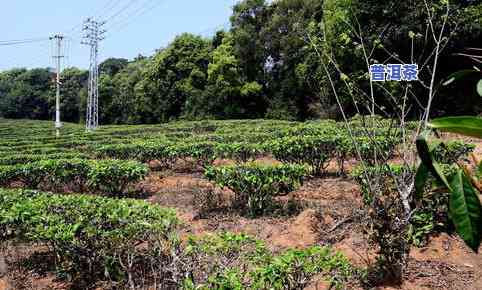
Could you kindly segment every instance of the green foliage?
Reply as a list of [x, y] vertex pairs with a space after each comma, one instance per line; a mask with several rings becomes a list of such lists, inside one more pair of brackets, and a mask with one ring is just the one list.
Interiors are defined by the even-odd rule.
[[234, 143], [219, 143], [216, 147], [216, 153], [217, 157], [230, 159], [238, 161], [245, 162], [252, 160], [253, 161], [258, 157], [262, 156], [266, 154], [264, 146], [255, 143], [241, 142]]
[[207, 77], [207, 83], [203, 99], [192, 99], [193, 103], [189, 103], [190, 108], [186, 108], [186, 115], [193, 117], [204, 117], [209, 116], [222, 119], [231, 118], [260, 117], [262, 114], [263, 101], [260, 97], [262, 89], [261, 85], [255, 82], [247, 82], [241, 73], [239, 62], [234, 54], [232, 34], [226, 34], [223, 39], [221, 44], [212, 52], [212, 59], [208, 66]]
[[460, 117], [448, 117], [435, 119], [430, 122], [429, 126], [434, 129], [441, 131], [448, 132], [457, 133], [478, 138], [482, 138], [482, 118], [477, 117], [465, 116]]
[[165, 49], [161, 50], [148, 65], [143, 79], [139, 84], [140, 94], [136, 94], [136, 112], [140, 122], [145, 123], [164, 122], [174, 118], [180, 117], [186, 105], [202, 97], [207, 79], [207, 71], [210, 58], [211, 45], [209, 41], [201, 37], [186, 33], [179, 36]]
[[[347, 259], [341, 254], [332, 254], [329, 248], [315, 246], [302, 250], [287, 250], [280, 255], [275, 257], [266, 265], [258, 269], [252, 273], [254, 284], [254, 289], [298, 289], [304, 286], [310, 278], [319, 273], [329, 273], [335, 270], [339, 271], [342, 277], [350, 276], [352, 269]], [[334, 283], [337, 287], [337, 281], [334, 279], [328, 282]]]
[[451, 193], [449, 203], [450, 216], [455, 225], [458, 234], [466, 243], [470, 247], [477, 252], [482, 240], [482, 206], [479, 198], [480, 192], [472, 185], [471, 181], [463, 171], [459, 170], [450, 181], [450, 186]]
[[361, 165], [356, 167], [352, 170], [351, 175], [359, 185], [364, 200], [366, 204], [370, 204], [373, 200], [373, 194], [377, 192], [383, 195], [387, 195], [397, 190], [397, 184], [401, 181], [400, 179], [404, 171], [413, 171], [409, 168], [406, 168], [402, 166], [393, 164], [385, 164], [387, 165], [375, 166], [371, 166]]
[[[174, 243], [173, 234], [178, 222], [174, 211], [166, 209], [141, 201], [125, 199], [117, 200], [99, 197], [74, 195], [65, 196], [29, 191], [6, 190], [0, 189], [0, 240], [7, 240], [13, 239], [25, 242], [47, 243], [56, 254], [56, 265], [59, 271], [70, 274], [77, 283], [87, 283], [95, 279], [109, 278], [115, 281], [125, 281], [128, 274], [135, 275], [135, 269], [128, 264], [128, 260], [137, 261], [136, 264], [150, 256], [162, 255], [169, 252]], [[147, 247], [138, 247], [140, 242], [145, 243]]]
[[208, 167], [205, 172], [206, 177], [221, 187], [226, 187], [232, 190], [235, 194], [235, 206], [243, 209], [247, 209], [249, 214], [252, 216], [260, 215], [268, 211], [272, 203], [272, 199], [274, 196], [287, 194], [294, 190], [302, 184], [303, 178], [306, 173], [306, 169], [302, 166], [296, 165], [281, 165], [269, 166], [253, 164], [217, 167]]
[[47, 159], [87, 159], [89, 155], [73, 152], [75, 153], [64, 153], [42, 154], [19, 154], [9, 155], [4, 157], [0, 157], [0, 165], [14, 165], [24, 163], [29, 163]]
[[308, 164], [311, 169], [311, 173], [316, 175], [324, 173], [329, 162], [331, 160], [337, 156], [336, 153], [344, 149], [338, 147], [339, 139], [335, 136], [303, 136], [301, 137], [286, 137], [275, 140], [265, 146], [273, 153], [274, 157], [283, 162], [289, 163]]
[[[218, 31], [211, 39], [186, 33], [178, 36], [151, 56], [140, 56], [132, 60], [109, 58], [100, 64], [101, 124], [120, 124], [159, 123], [181, 118], [191, 119], [212, 118], [226, 119], [239, 118], [263, 118], [290, 120], [302, 120], [339, 117], [340, 113], [328, 77], [332, 80], [344, 110], [350, 115], [359, 110], [366, 113], [369, 78], [366, 64], [381, 63], [395, 54], [402, 63], [417, 62], [430, 58], [435, 46], [433, 41], [424, 37], [427, 14], [423, 1], [369, 1], [335, 0], [318, 1], [310, 0], [242, 0], [235, 4], [230, 18], [231, 26], [228, 31]], [[480, 110], [480, 70], [459, 59], [462, 49], [478, 47], [482, 33], [480, 28], [482, 5], [476, 1], [458, 0], [450, 2], [450, 12], [445, 29], [454, 32], [438, 59], [441, 64], [450, 63], [456, 66], [438, 65], [438, 77], [445, 80], [446, 90], [439, 92], [433, 103], [434, 111], [449, 114], [478, 114]], [[53, 73], [47, 69], [13, 69], [0, 74], [0, 116], [14, 118], [53, 119]], [[64, 121], [81, 122], [85, 114], [88, 71], [68, 67], [62, 73], [62, 117]], [[391, 95], [399, 95], [401, 87], [399, 83], [387, 82], [373, 87], [378, 113], [394, 114]], [[432, 0], [429, 4], [434, 30], [441, 29], [445, 15], [445, 5]], [[426, 103], [424, 85], [413, 83], [411, 89], [422, 104]], [[451, 85], [468, 71], [471, 77], [458, 87]], [[328, 66], [328, 74], [321, 64], [333, 59], [338, 66]], [[407, 99], [407, 108], [419, 107], [414, 100]], [[428, 74], [421, 73], [422, 83], [429, 83]], [[408, 113], [412, 116], [418, 112], [411, 108]], [[465, 84], [470, 85], [471, 90], [461, 89]], [[452, 75], [453, 68], [463, 73]], [[351, 106], [354, 99], [357, 108]]]
[[47, 69], [38, 68], [30, 70], [22, 69], [15, 69], [11, 71], [0, 73], [0, 117], [9, 118], [49, 119], [49, 99], [53, 92], [51, 89], [51, 72]]
[[105, 60], [99, 65], [99, 70], [101, 74], [106, 74], [112, 77], [122, 70], [128, 65], [128, 61], [127, 59], [117, 58], [109, 58]]
[[432, 152], [434, 159], [438, 162], [442, 164], [450, 164], [455, 163], [460, 160], [466, 160], [469, 153], [473, 152], [476, 147], [475, 144], [466, 143], [462, 141], [453, 140], [448, 142], [438, 143], [432, 143], [431, 146], [433, 147]]
[[81, 189], [85, 188], [93, 192], [99, 191], [114, 195], [121, 194], [126, 190], [128, 186], [142, 180], [147, 174], [148, 170], [146, 166], [135, 162], [111, 160], [100, 160], [100, 161], [81, 159], [54, 159], [50, 160], [43, 160], [36, 162], [6, 166], [0, 166], [0, 184], [4, 186], [9, 185], [13, 182], [21, 180], [27, 188], [43, 188], [57, 190], [61, 189], [65, 186], [70, 186], [76, 189]]
[[[193, 258], [194, 267], [202, 267], [194, 272], [193, 278], [185, 281], [184, 289], [296, 289], [301, 289], [307, 285], [315, 275], [321, 274], [337, 289], [342, 287], [345, 280], [358, 273], [341, 253], [335, 253], [328, 247], [311, 247], [301, 250], [289, 249], [276, 255], [268, 251], [265, 244], [248, 236], [240, 234], [223, 233], [219, 235], [210, 235], [196, 238], [192, 237], [189, 241], [188, 252]], [[218, 267], [209, 267], [207, 261], [217, 261]], [[199, 271], [208, 276], [201, 276]]]
[[127, 159], [136, 160], [144, 163], [155, 160], [161, 161], [164, 166], [169, 166], [173, 162], [174, 156], [171, 149], [172, 144], [167, 142], [138, 142], [130, 144], [114, 144], [110, 145], [94, 146], [93, 150], [94, 150], [96, 156], [102, 158], [113, 158], [127, 160]]
[[[424, 172], [430, 172], [450, 193], [448, 202], [451, 221], [454, 223], [456, 231], [469, 247], [477, 252], [482, 239], [482, 205], [479, 198], [480, 194], [478, 187], [473, 184], [473, 180], [466, 169], [460, 168], [458, 164], [454, 164], [455, 170], [454, 174], [448, 175], [444, 172], [434, 156], [434, 150], [427, 141], [429, 132], [423, 132], [417, 139], [417, 147], [422, 163], [418, 170], [418, 178], [417, 183], [421, 185], [428, 175]], [[463, 117], [459, 118], [444, 118], [440, 120], [433, 120], [430, 125], [436, 129], [440, 129], [452, 132], [456, 132], [482, 138], [482, 135], [480, 119], [476, 118]], [[422, 188], [418, 186], [419, 192]]]
[[[427, 241], [430, 235], [436, 232], [449, 230], [449, 209], [448, 207], [449, 195], [445, 190], [430, 190], [433, 188], [440, 188], [440, 184], [435, 178], [431, 177], [428, 171], [423, 171], [419, 169], [416, 173], [415, 182], [416, 191], [418, 192], [413, 203], [413, 212], [410, 221], [409, 238], [412, 243], [418, 246], [424, 245]], [[399, 185], [403, 183], [402, 176], [412, 176], [415, 174], [414, 169], [406, 168], [399, 165], [390, 164], [379, 166], [358, 166], [352, 171], [351, 175], [359, 185], [366, 205], [370, 205], [374, 199], [373, 193], [376, 192], [383, 196], [389, 196], [391, 193], [399, 190]], [[440, 167], [445, 176], [453, 176], [456, 172], [456, 167], [444, 163]], [[427, 174], [424, 176], [420, 175]]]

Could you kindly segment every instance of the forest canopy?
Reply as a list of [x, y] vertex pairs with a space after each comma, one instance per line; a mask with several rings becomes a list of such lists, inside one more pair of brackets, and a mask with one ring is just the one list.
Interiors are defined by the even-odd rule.
[[[243, 0], [234, 6], [229, 31], [218, 31], [210, 38], [186, 33], [178, 36], [166, 47], [160, 48], [153, 56], [140, 56], [134, 59], [109, 58], [100, 65], [100, 124], [125, 124], [156, 123], [179, 119], [226, 119], [265, 118], [299, 120], [338, 117], [338, 108], [316, 49], [320, 49], [336, 57], [339, 68], [328, 72], [342, 93], [341, 81], [366, 83], [368, 70], [360, 48], [360, 39], [371, 49], [370, 63], [411, 62], [419, 63], [429, 58], [435, 44], [427, 33], [427, 17], [423, 1], [291, 0], [266, 1], [262, 0]], [[0, 117], [8, 118], [53, 119], [55, 77], [51, 68], [30, 69], [16, 68], [0, 73]], [[456, 71], [472, 68], [473, 63], [462, 55], [467, 49], [479, 47], [482, 36], [482, 3], [471, 0], [452, 0], [446, 28], [450, 33], [440, 57], [436, 77], [437, 84]], [[482, 106], [471, 79], [467, 78], [439, 91], [434, 101], [433, 116], [444, 115], [480, 114]], [[87, 92], [88, 70], [71, 67], [62, 71], [61, 108], [63, 121], [83, 122]], [[422, 110], [418, 104], [426, 102], [428, 94], [423, 84], [430, 76], [421, 74], [421, 82], [412, 84], [415, 94], [411, 100], [410, 113], [414, 116], [420, 115]], [[441, 14], [445, 12], [440, 1], [432, 1], [434, 26], [440, 27]], [[346, 92], [340, 96], [346, 111], [355, 112], [350, 94]], [[383, 90], [397, 91], [397, 84], [388, 83], [376, 95], [380, 98], [377, 103], [385, 103]], [[324, 41], [314, 45], [311, 36]], [[364, 102], [363, 93], [359, 92], [360, 99], [356, 102]]]

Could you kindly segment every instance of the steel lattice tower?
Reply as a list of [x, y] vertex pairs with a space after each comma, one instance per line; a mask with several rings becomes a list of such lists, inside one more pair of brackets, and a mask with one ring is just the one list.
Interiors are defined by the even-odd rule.
[[99, 42], [104, 39], [105, 30], [101, 29], [105, 22], [99, 22], [89, 17], [84, 23], [84, 40], [80, 43], [90, 46], [90, 64], [89, 71], [88, 94], [86, 117], [86, 130], [95, 130], [98, 126], [98, 119], [99, 103], [98, 99], [99, 94], [98, 85], [99, 79], [98, 58]]

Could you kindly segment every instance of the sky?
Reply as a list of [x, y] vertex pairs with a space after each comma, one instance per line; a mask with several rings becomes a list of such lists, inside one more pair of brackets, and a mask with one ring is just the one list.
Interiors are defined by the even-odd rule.
[[63, 67], [74, 66], [82, 68], [88, 68], [89, 62], [89, 47], [80, 44], [82, 36], [82, 22], [88, 17], [94, 16], [98, 20], [107, 20], [105, 25], [106, 37], [100, 44], [99, 62], [109, 57], [119, 57], [131, 59], [139, 54], [152, 55], [154, 51], [169, 44], [179, 33], [188, 32], [209, 36], [213, 35], [216, 30], [222, 28], [229, 28], [229, 17], [236, 0], [21, 0], [7, 1], [3, 0], [0, 21], [0, 43], [6, 41], [40, 38], [39, 41], [11, 46], [0, 46], [0, 71], [17, 67], [53, 67], [53, 42], [47, 39], [57, 33], [62, 33], [69, 37], [63, 43], [62, 54], [66, 56], [63, 61]]

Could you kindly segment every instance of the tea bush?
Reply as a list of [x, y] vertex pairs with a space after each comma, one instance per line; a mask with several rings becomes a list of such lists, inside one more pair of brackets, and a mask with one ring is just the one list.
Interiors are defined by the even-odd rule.
[[352, 174], [360, 185], [360, 187], [365, 205], [365, 213], [366, 217], [365, 230], [368, 234], [371, 242], [376, 245], [378, 255], [375, 263], [369, 266], [367, 280], [368, 285], [379, 285], [389, 281], [396, 283], [402, 281], [408, 257], [410, 246], [409, 240], [410, 218], [407, 212], [402, 194], [406, 189], [404, 185], [409, 184], [413, 177], [413, 169], [404, 166], [398, 165], [385, 164], [380, 166], [362, 166], [354, 170]]
[[247, 209], [250, 215], [255, 216], [262, 214], [269, 209], [272, 203], [272, 197], [287, 194], [301, 185], [306, 172], [306, 167], [298, 165], [275, 165], [273, 166], [259, 165], [252, 163], [242, 165], [215, 167], [208, 167], [205, 172], [206, 177], [221, 187], [226, 187], [232, 190], [235, 194], [235, 206], [239, 207], [242, 209]]
[[[365, 203], [368, 204], [372, 201], [373, 195], [376, 192], [383, 194], [386, 193], [388, 194], [397, 190], [397, 183], [403, 170], [413, 171], [413, 169], [407, 168], [400, 165], [390, 164], [377, 166], [357, 166], [352, 170], [351, 175], [359, 185]], [[378, 188], [372, 188], [376, 186]]]
[[[416, 195], [412, 203], [413, 212], [410, 221], [409, 237], [412, 243], [418, 246], [423, 246], [426, 242], [430, 234], [437, 231], [446, 230], [449, 224], [448, 209], [447, 205], [448, 199], [448, 193], [445, 191], [432, 191], [429, 189], [441, 183], [431, 176], [424, 185], [425, 189], [423, 194]], [[359, 166], [354, 169], [351, 174], [358, 183], [365, 202], [368, 206], [373, 200], [373, 192], [388, 196], [393, 192], [398, 192], [397, 183], [401, 183], [401, 176], [404, 171], [409, 173], [408, 177], [415, 174], [415, 169], [403, 167], [399, 165], [390, 164], [379, 166], [368, 166], [364, 168]], [[442, 165], [441, 167], [444, 173], [449, 176], [454, 173], [454, 167], [447, 165]]]
[[443, 147], [439, 142], [432, 145], [435, 147], [432, 153], [436, 161], [443, 164], [449, 164], [454, 163], [461, 159], [466, 159], [469, 153], [473, 152], [476, 146], [474, 144], [466, 143], [462, 141], [455, 140], [451, 140], [443, 143]]
[[[356, 140], [361, 159], [371, 165], [375, 165], [376, 161], [381, 162], [385, 162], [393, 157], [395, 151], [396, 145], [400, 142], [400, 138], [396, 136], [357, 136]], [[350, 141], [349, 148], [350, 156], [356, 157], [356, 149]]]
[[217, 143], [208, 141], [202, 142], [188, 142], [184, 143], [182, 142], [178, 144], [172, 148], [173, 154], [176, 158], [187, 160], [193, 159], [199, 166], [204, 167], [211, 165], [216, 158], [216, 147]]
[[4, 155], [4, 157], [0, 157], [0, 165], [13, 165], [17, 164], [35, 162], [48, 159], [87, 159], [90, 157], [86, 154], [80, 153], [75, 152], [73, 153], [65, 153], [43, 154], [20, 154]]
[[[116, 281], [124, 281], [135, 278], [136, 268], [141, 267], [143, 261], [156, 257], [157, 262], [163, 261], [167, 264], [170, 259], [168, 252], [176, 245], [175, 232], [178, 222], [173, 210], [161, 208], [143, 201], [125, 199], [119, 200], [100, 197], [77, 195], [57, 195], [33, 191], [11, 190], [0, 189], [0, 239], [28, 242], [46, 243], [54, 252], [57, 260], [56, 265], [59, 271], [71, 275], [72, 279], [78, 282], [94, 281], [107, 278]], [[140, 243], [145, 245], [139, 248]]]
[[289, 163], [306, 164], [310, 166], [311, 174], [318, 175], [324, 173], [329, 162], [331, 160], [337, 157], [338, 143], [339, 138], [331, 136], [298, 136], [296, 137], [284, 137], [265, 144], [266, 148], [272, 153], [275, 158], [282, 162]]
[[35, 189], [40, 187], [53, 190], [57, 190], [61, 189], [65, 186], [69, 186], [75, 189], [85, 189], [91, 191], [101, 191], [110, 194], [119, 194], [124, 192], [128, 186], [142, 180], [147, 175], [148, 171], [146, 165], [131, 161], [107, 160], [67, 159], [59, 159], [55, 160], [43, 160], [36, 162], [6, 166], [0, 166], [0, 185], [6, 186], [15, 181], [22, 181], [26, 187]]
[[302, 289], [307, 286], [315, 275], [321, 275], [336, 288], [341, 288], [346, 281], [351, 277], [359, 274], [358, 270], [351, 266], [347, 259], [339, 253], [335, 253], [329, 248], [316, 246], [300, 250], [289, 249], [276, 255], [269, 251], [264, 243], [244, 234], [222, 233], [218, 235], [209, 235], [201, 237], [191, 237], [188, 243], [186, 254], [190, 259], [192, 267], [192, 273], [191, 278], [186, 279], [184, 283], [184, 289], [263, 289]]
[[98, 146], [100, 147], [92, 146], [96, 156], [100, 158], [112, 158], [125, 160], [129, 159], [133, 160], [137, 160], [145, 163], [150, 161], [157, 160], [164, 164], [165, 166], [169, 166], [172, 162], [174, 157], [171, 151], [170, 147], [173, 144], [166, 142], [138, 142], [131, 144], [113, 144]]
[[242, 162], [246, 162], [255, 160], [257, 158], [262, 156], [266, 153], [262, 146], [256, 143], [240, 142], [236, 142], [232, 143], [219, 143], [216, 147], [216, 156], [219, 158], [223, 158], [230, 159]]

